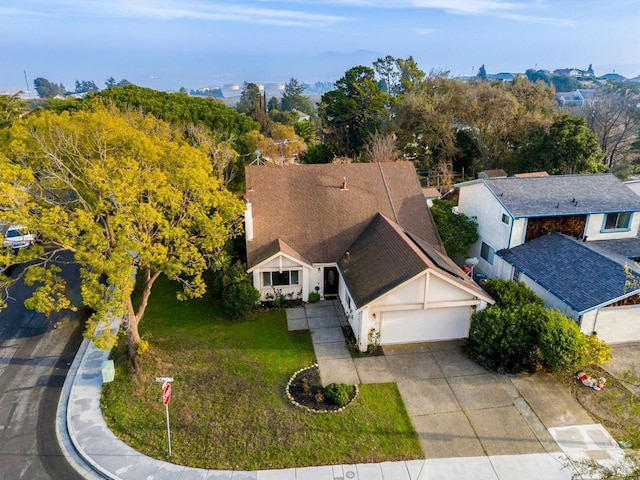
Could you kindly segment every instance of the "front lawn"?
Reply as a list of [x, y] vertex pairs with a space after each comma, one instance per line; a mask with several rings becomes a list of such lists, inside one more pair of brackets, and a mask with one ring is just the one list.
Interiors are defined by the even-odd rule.
[[340, 414], [311, 414], [293, 406], [286, 397], [285, 386], [294, 372], [313, 363], [315, 358], [309, 332], [288, 333], [284, 311], [261, 312], [252, 322], [232, 322], [207, 300], [191, 300], [183, 303], [175, 300], [175, 286], [167, 281], [158, 281], [141, 328], [142, 336], [150, 341], [150, 351], [140, 358], [141, 373], [135, 376], [126, 360], [124, 344], [119, 345], [112, 354], [116, 362], [116, 381], [104, 385], [101, 403], [106, 421], [114, 433], [138, 451], [155, 458], [168, 460], [165, 414], [161, 399], [161, 384], [154, 382], [157, 376], [174, 376], [171, 402], [169, 407], [173, 463], [211, 469], [254, 470], [329, 464], [346, 464], [423, 458], [421, 447], [395, 384], [362, 385], [358, 398]]

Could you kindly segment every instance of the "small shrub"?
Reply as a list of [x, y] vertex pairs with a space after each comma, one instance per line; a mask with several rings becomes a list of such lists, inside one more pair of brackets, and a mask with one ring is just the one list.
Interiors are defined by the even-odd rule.
[[382, 348], [380, 342], [380, 332], [375, 329], [376, 328], [371, 328], [368, 333], [368, 352], [372, 354], [378, 353]]
[[226, 314], [233, 319], [245, 319], [251, 311], [256, 305], [260, 298], [260, 292], [247, 282], [243, 282], [230, 285], [223, 294], [223, 303]]
[[302, 389], [304, 393], [309, 393], [311, 390], [311, 386], [309, 381], [307, 377], [303, 377], [302, 380]]
[[539, 342], [539, 346], [544, 362], [554, 370], [561, 370], [572, 369], [583, 366], [586, 362], [586, 336], [581, 332], [579, 327], [573, 320], [556, 310], [548, 310], [546, 323], [540, 334]]
[[316, 292], [310, 292], [308, 298], [308, 303], [315, 303], [319, 301], [320, 299], [320, 294]]
[[538, 351], [539, 334], [543, 327], [546, 315], [545, 308], [535, 304], [529, 304], [516, 308], [507, 308], [497, 305], [492, 306], [482, 311], [473, 313], [470, 327], [468, 348], [470, 356], [480, 364], [490, 369], [509, 372], [534, 371], [538, 368], [540, 361]]
[[492, 279], [487, 281], [483, 287], [487, 293], [496, 300], [496, 304], [503, 307], [519, 307], [528, 304], [535, 304], [540, 306], [544, 306], [544, 300], [538, 296], [522, 282], [509, 281], [502, 279]]
[[353, 392], [353, 386], [344, 384], [339, 384], [333, 383], [324, 388], [324, 397], [331, 402], [341, 407], [347, 405], [349, 402], [350, 397]]
[[595, 335], [585, 335], [585, 364], [596, 365], [603, 365], [612, 359], [611, 348], [607, 343], [601, 340]]

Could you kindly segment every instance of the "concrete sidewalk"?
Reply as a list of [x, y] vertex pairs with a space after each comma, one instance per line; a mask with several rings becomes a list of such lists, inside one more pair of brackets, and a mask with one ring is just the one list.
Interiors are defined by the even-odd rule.
[[[109, 355], [85, 339], [75, 359], [65, 383], [58, 408], [58, 438], [65, 454], [80, 473], [88, 479], [101, 478], [131, 480], [147, 479], [264, 480], [421, 480], [433, 479], [452, 480], [523, 480], [543, 478], [547, 480], [571, 480], [571, 470], [566, 466], [574, 459], [584, 458], [585, 453], [581, 446], [581, 437], [591, 442], [585, 448], [613, 449], [615, 444], [605, 431], [594, 426], [571, 426], [569, 430], [559, 430], [554, 433], [563, 451], [522, 455], [494, 455], [453, 458], [433, 458], [422, 460], [351, 465], [315, 466], [277, 470], [239, 471], [206, 470], [181, 466], [150, 458], [137, 452], [120, 440], [108, 429], [100, 410], [100, 396], [102, 385], [101, 366]], [[117, 330], [117, 321], [110, 328]]]

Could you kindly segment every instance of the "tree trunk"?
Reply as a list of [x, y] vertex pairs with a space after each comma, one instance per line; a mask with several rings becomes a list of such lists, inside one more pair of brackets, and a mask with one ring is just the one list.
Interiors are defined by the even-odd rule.
[[135, 373], [139, 373], [139, 365], [137, 355], [138, 345], [141, 339], [139, 333], [138, 327], [139, 323], [139, 319], [134, 311], [131, 299], [129, 299], [127, 303], [126, 318], [126, 334], [128, 349], [128, 355]]
[[134, 308], [131, 297], [128, 298], [126, 306], [126, 332], [129, 357], [135, 372], [138, 373], [140, 368], [137, 356], [138, 354], [138, 346], [141, 340], [138, 328], [139, 323], [143, 317], [147, 307], [152, 287], [156, 279], [160, 276], [161, 272], [152, 273], [149, 268], [141, 268], [145, 283], [142, 288], [141, 296], [137, 311]]

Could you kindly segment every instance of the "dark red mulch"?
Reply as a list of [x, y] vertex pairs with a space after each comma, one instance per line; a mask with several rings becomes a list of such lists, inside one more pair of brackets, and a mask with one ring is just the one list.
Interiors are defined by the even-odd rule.
[[[338, 411], [340, 407], [323, 398], [321, 400], [316, 394], [322, 394], [323, 390], [320, 380], [319, 370], [317, 366], [313, 366], [297, 373], [288, 386], [288, 392], [295, 402], [305, 407], [318, 411]], [[349, 404], [355, 398], [356, 392], [354, 388], [349, 400]]]

